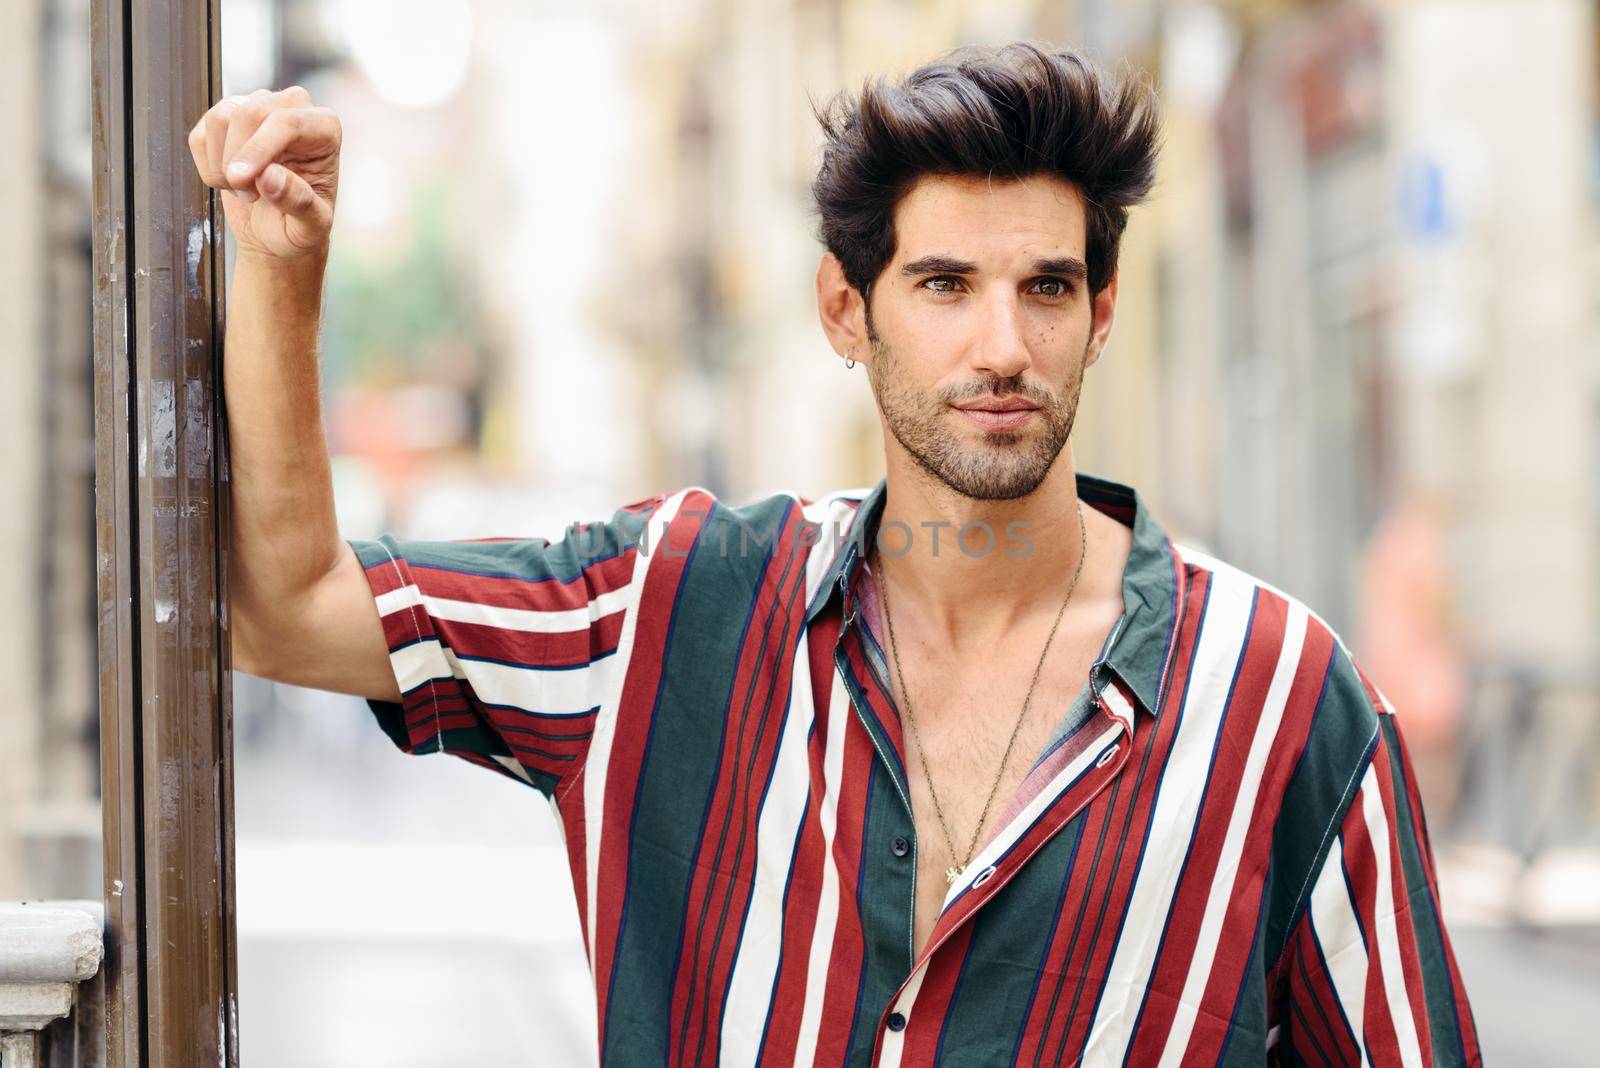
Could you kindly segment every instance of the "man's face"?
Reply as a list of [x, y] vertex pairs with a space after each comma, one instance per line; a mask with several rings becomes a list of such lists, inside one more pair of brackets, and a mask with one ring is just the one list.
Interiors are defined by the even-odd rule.
[[896, 254], [871, 286], [867, 325], [871, 346], [868, 374], [887, 427], [923, 468], [958, 493], [974, 499], [1007, 500], [1027, 495], [1040, 485], [1070, 436], [1085, 367], [1094, 361], [1109, 329], [1115, 286], [1092, 299], [1087, 289], [1085, 217], [1081, 197], [1071, 185], [1049, 177], [993, 182], [978, 178], [923, 178], [896, 208]]

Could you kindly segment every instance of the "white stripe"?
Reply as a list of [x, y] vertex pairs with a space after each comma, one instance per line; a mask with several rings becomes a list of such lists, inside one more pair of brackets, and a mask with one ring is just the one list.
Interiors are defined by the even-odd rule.
[[595, 707], [595, 693], [606, 693], [612, 689], [613, 676], [619, 674], [626, 662], [620, 646], [617, 652], [603, 657], [586, 666], [561, 669], [519, 666], [459, 658], [448, 648], [444, 653], [455, 675], [469, 682], [479, 700], [490, 704], [507, 705], [547, 716], [574, 716], [584, 714]]
[[1364, 1008], [1368, 959], [1355, 909], [1344, 874], [1341, 836], [1334, 836], [1329, 854], [1320, 871], [1312, 890], [1309, 906], [1312, 927], [1321, 948], [1330, 984], [1354, 1033], [1363, 1068], [1370, 1065], [1363, 1036], [1364, 1024]]
[[1114, 948], [1102, 996], [1085, 1050], [1087, 1060], [1121, 1062], [1125, 1055], [1187, 851], [1217, 739], [1217, 733], [1247, 633], [1254, 587], [1219, 575], [1213, 579], [1179, 727], [1160, 784], [1159, 794], [1150, 821], [1149, 837], [1127, 906], [1124, 929]]
[[627, 586], [596, 596], [585, 604], [562, 610], [537, 610], [512, 608], [423, 594], [416, 584], [412, 583], [376, 596], [375, 601], [380, 618], [414, 607], [425, 607], [430, 616], [449, 621], [481, 625], [522, 632], [553, 633], [579, 632], [588, 628], [593, 622], [625, 607], [631, 602], [632, 594]]
[[532, 779], [525, 767], [515, 758], [496, 754], [492, 758], [523, 781], [532, 784]]
[[1132, 705], [1124, 695], [1116, 682], [1112, 682], [1101, 694], [1102, 698], [1111, 714], [1123, 722], [1127, 729], [1132, 732], [1135, 714]]
[[837, 823], [838, 789], [842, 782], [843, 749], [847, 723], [853, 712], [840, 672], [835, 670], [828, 700], [827, 719], [828, 729], [824, 760], [824, 791], [819, 811], [819, 819], [823, 840], [823, 865], [820, 895], [808, 960], [806, 985], [794, 1061], [795, 1068], [810, 1068], [815, 1056], [832, 947], [839, 908], [839, 875], [835, 863], [833, 847]]
[[1390, 862], [1388, 821], [1376, 779], [1375, 767], [1369, 766], [1360, 791], [1363, 814], [1376, 861], [1376, 903], [1375, 907], [1377, 943], [1387, 1001], [1394, 1020], [1402, 1062], [1408, 1068], [1421, 1065], [1420, 1044], [1402, 970]]
[[1312, 620], [1329, 633], [1342, 652], [1349, 656], [1349, 650], [1342, 638], [1326, 621], [1323, 617], [1277, 587], [1252, 574], [1243, 571], [1202, 551], [1187, 545], [1174, 544], [1174, 548], [1184, 562], [1208, 571], [1256, 586], [1304, 609]]
[[[628, 587], [635, 599], [626, 609], [617, 651], [604, 660], [613, 662], [608, 672], [591, 680], [596, 684], [584, 704], [598, 708], [582, 775], [575, 780], [583, 783], [586, 873], [586, 939], [591, 969], [595, 961], [596, 912], [607, 771], [613, 745], [619, 704], [638, 623], [637, 601], [645, 586], [645, 578], [654, 556], [638, 550], [635, 554], [633, 575]], [[649, 519], [647, 530], [651, 547], [661, 544], [668, 525], [675, 517], [691, 487], [669, 496]], [[590, 675], [591, 669], [571, 673]]]
[[[907, 1019], [908, 1030], [914, 1006], [927, 972], [926, 962], [915, 969], [893, 1006], [892, 1011], [898, 1012]], [[878, 1063], [881, 1068], [899, 1068], [902, 1062], [906, 1029], [895, 1031], [885, 1029], [882, 1053]]]
[[425, 639], [400, 648], [390, 653], [391, 664], [399, 687], [402, 692], [408, 692], [430, 680], [451, 678], [454, 674], [449, 661], [445, 658], [441, 644], [436, 639]]
[[411, 644], [391, 653], [391, 660], [400, 687], [407, 692], [432, 679], [455, 678], [469, 683], [479, 702], [515, 707], [544, 716], [578, 716], [594, 708], [593, 694], [609, 690], [612, 677], [622, 666], [621, 650], [586, 667], [563, 669], [528, 667], [459, 659], [452, 650], [432, 638]]
[[1107, 746], [1124, 733], [1124, 727], [1117, 723], [1107, 729], [1091, 742], [1050, 780], [965, 867], [962, 874], [948, 890], [941, 906], [941, 913], [963, 891], [1020, 839], [1042, 812], [1052, 804], [1074, 779], [1108, 750]]
[[[1269, 754], [1274, 745], [1301, 657], [1308, 619], [1305, 610], [1290, 602], [1281, 651], [1251, 744], [1212, 881], [1183, 989], [1159, 1064], [1163, 1067], [1181, 1064], [1211, 971], [1223, 924], [1233, 895], [1243, 850]], [[1180, 953], [1183, 947], [1168, 947]]]
[[802, 831], [808, 803], [809, 769], [807, 738], [813, 718], [808, 635], [803, 630], [793, 658], [789, 705], [770, 783], [758, 819], [754, 886], [722, 1013], [720, 1064], [749, 1065], [757, 1061], [782, 947], [783, 904], [797, 837]]
[[805, 520], [819, 525], [818, 540], [809, 551], [807, 561], [806, 604], [808, 608], [816, 595], [823, 579], [842, 548], [845, 537], [859, 512], [859, 499], [870, 493], [870, 488], [837, 492], [814, 502], [801, 510]]

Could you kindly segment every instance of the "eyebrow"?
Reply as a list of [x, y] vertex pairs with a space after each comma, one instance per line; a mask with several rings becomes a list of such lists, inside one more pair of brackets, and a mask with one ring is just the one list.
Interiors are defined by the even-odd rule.
[[[906, 263], [901, 269], [901, 274], [908, 277], [935, 274], [969, 275], [978, 273], [978, 264], [943, 254], [931, 254]], [[1075, 257], [1061, 257], [1035, 260], [1032, 266], [1034, 273], [1061, 275], [1072, 281], [1081, 282], [1087, 277], [1087, 268], [1083, 261]]]

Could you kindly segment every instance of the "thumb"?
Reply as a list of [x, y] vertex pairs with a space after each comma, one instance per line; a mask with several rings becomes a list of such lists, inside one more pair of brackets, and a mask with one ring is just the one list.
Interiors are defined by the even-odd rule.
[[261, 196], [282, 212], [291, 226], [291, 231], [300, 231], [295, 236], [316, 240], [327, 233], [331, 224], [331, 208], [313, 189], [304, 178], [281, 164], [273, 163], [264, 169], [257, 180], [256, 187]]
[[286, 216], [297, 217], [305, 222], [312, 222], [322, 201], [305, 179], [279, 163], [269, 163], [256, 180], [256, 190]]

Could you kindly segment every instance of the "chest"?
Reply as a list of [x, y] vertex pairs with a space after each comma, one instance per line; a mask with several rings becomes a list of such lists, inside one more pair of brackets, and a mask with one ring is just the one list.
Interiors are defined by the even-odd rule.
[[981, 660], [955, 664], [910, 649], [901, 653], [898, 669], [892, 654], [873, 662], [898, 715], [900, 743], [916, 841], [916, 870], [913, 939], [919, 953], [935, 927], [950, 885], [950, 873], [971, 862], [1003, 824], [1036, 760], [1054, 740], [1069, 731], [1088, 712], [1086, 687], [1093, 652], [1066, 642], [1040, 665], [1036, 651], [1031, 664], [1001, 651]]

